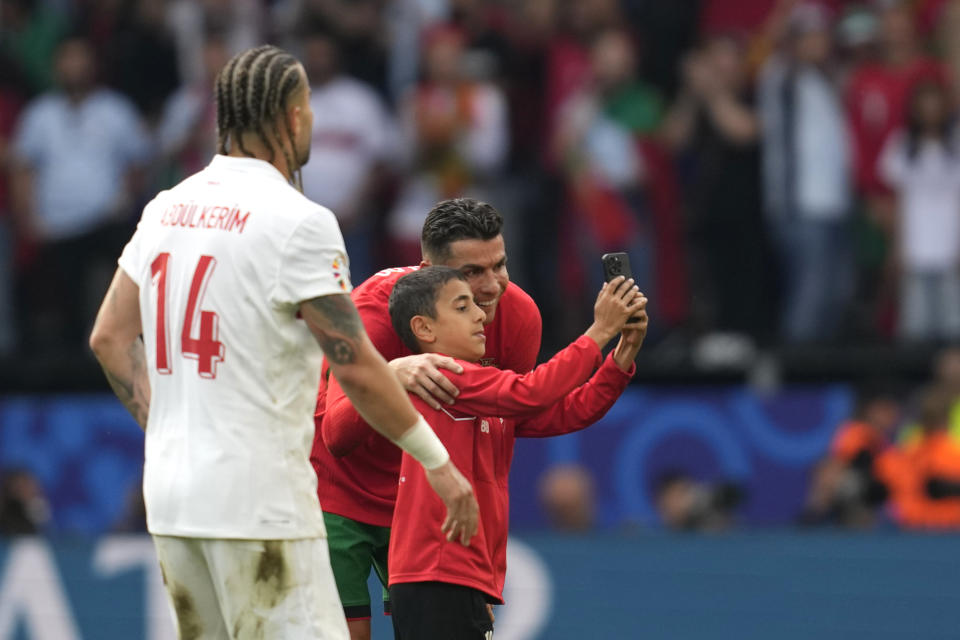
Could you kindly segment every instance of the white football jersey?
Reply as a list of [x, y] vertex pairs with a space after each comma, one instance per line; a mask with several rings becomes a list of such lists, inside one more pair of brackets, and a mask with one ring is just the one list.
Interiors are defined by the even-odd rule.
[[146, 433], [144, 483], [148, 528], [152, 534], [192, 537], [267, 539], [293, 539], [325, 535], [309, 454], [314, 432], [313, 415], [323, 352], [297, 311], [300, 301], [350, 291], [347, 256], [334, 214], [303, 196], [269, 162], [217, 155], [208, 167], [159, 195], [146, 206], [136, 231], [119, 260], [120, 267], [138, 284], [142, 327], [152, 395]]

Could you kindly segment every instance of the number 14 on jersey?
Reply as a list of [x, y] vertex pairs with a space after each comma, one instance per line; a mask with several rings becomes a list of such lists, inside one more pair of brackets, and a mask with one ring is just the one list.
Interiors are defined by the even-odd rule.
[[[206, 378], [216, 378], [217, 364], [224, 359], [225, 346], [219, 341], [219, 315], [212, 311], [199, 310], [208, 282], [217, 262], [212, 256], [202, 255], [199, 260], [192, 279], [181, 329], [181, 353], [185, 357], [197, 360], [199, 376]], [[156, 364], [158, 372], [162, 374], [172, 373], [166, 305], [167, 291], [167, 275], [171, 257], [169, 251], [158, 254], [151, 264], [152, 281], [157, 294], [156, 341]]]

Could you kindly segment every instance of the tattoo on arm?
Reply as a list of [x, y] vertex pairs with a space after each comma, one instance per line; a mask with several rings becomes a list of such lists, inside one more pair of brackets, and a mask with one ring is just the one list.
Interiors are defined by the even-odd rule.
[[364, 331], [362, 322], [350, 297], [344, 293], [311, 299], [308, 304], [322, 316], [322, 327], [312, 323], [314, 332], [327, 358], [334, 364], [350, 364], [355, 362], [358, 343]]
[[146, 429], [150, 400], [150, 389], [146, 366], [144, 346], [142, 340], [138, 338], [130, 347], [127, 353], [130, 374], [129, 378], [121, 373], [103, 367], [108, 382], [121, 402], [135, 419], [142, 429]]

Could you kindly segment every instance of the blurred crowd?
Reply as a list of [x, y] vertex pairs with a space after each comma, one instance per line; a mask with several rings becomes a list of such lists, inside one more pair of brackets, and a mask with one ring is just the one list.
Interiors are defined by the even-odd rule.
[[512, 279], [529, 290], [543, 311], [546, 349], [562, 345], [585, 325], [600, 278], [599, 254], [626, 250], [638, 281], [651, 300], [651, 348], [674, 336], [684, 344], [710, 336], [731, 336], [751, 346], [808, 343], [945, 343], [960, 337], [960, 150], [954, 125], [960, 56], [960, 0], [687, 0], [100, 0], [0, 0], [0, 355], [61, 358], [84, 353], [85, 337], [122, 245], [150, 196], [207, 164], [216, 147], [212, 78], [233, 52], [269, 40], [300, 56], [311, 80], [315, 119], [311, 159], [303, 174], [305, 194], [334, 210], [343, 229], [355, 283], [384, 267], [419, 261], [419, 226], [434, 201], [460, 194], [488, 200], [504, 214]]
[[849, 420], [839, 425], [826, 455], [811, 471], [811, 482], [800, 522], [807, 525], [825, 524], [860, 529], [888, 525], [917, 530], [960, 530], [960, 348], [952, 347], [940, 352], [931, 380], [927, 385], [911, 393], [888, 381], [865, 384], [860, 391], [855, 413]]
[[[915, 531], [960, 531], [960, 347], [947, 347], [938, 354], [928, 380], [918, 387], [888, 378], [868, 380], [859, 386], [853, 413], [837, 426], [826, 452], [809, 470], [807, 495], [797, 506], [794, 521], [799, 527], [829, 527], [855, 530], [896, 529]], [[676, 468], [665, 471], [645, 488], [662, 528], [673, 531], [719, 532], [740, 527], [738, 511], [750, 502], [749, 492], [735, 481], [721, 477], [706, 480], [700, 468]], [[596, 480], [589, 469], [578, 464], [561, 464], [547, 469], [539, 478], [538, 499], [550, 526], [560, 531], [585, 532], [598, 527]]]

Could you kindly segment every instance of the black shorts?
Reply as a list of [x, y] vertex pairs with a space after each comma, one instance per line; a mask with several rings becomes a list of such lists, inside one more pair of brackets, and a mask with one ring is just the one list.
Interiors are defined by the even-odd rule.
[[389, 587], [395, 640], [491, 640], [493, 636], [493, 623], [490, 617], [485, 594], [473, 588], [442, 582], [399, 583]]

